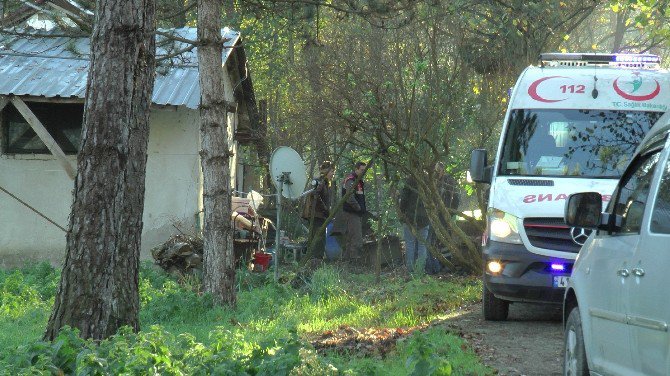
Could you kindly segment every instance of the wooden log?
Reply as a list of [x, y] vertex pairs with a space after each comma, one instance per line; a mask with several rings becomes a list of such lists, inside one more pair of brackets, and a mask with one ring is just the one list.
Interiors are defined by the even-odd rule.
[[70, 162], [63, 151], [48, 131], [40, 121], [24, 102], [18, 97], [12, 97], [11, 102], [32, 128], [49, 150], [56, 158], [70, 178], [74, 180], [76, 173], [76, 169]]

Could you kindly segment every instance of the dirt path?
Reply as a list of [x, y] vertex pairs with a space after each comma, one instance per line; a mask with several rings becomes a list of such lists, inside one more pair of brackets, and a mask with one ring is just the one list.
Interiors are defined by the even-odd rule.
[[561, 308], [526, 304], [510, 304], [510, 312], [508, 321], [498, 322], [484, 321], [481, 312], [481, 303], [467, 309], [466, 313], [455, 318], [446, 321], [447, 326], [467, 340], [479, 355], [484, 363], [498, 370], [500, 375], [560, 375], [562, 371], [562, 354], [563, 338], [561, 312]]

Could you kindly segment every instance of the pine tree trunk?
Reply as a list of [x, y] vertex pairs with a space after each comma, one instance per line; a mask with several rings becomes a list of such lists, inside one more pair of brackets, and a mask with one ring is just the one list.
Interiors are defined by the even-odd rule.
[[234, 305], [236, 299], [234, 285], [235, 279], [234, 258], [232, 238], [230, 164], [230, 154], [228, 142], [227, 117], [224, 93], [222, 55], [223, 43], [220, 24], [222, 5], [222, 0], [198, 0], [198, 39], [200, 43], [198, 51], [201, 97], [200, 111], [201, 163], [203, 173], [204, 239], [203, 262], [204, 269], [203, 282], [205, 291], [211, 293], [216, 303]]
[[95, 27], [91, 39], [91, 59], [88, 79], [81, 149], [78, 155], [78, 173], [75, 183], [74, 198], [67, 236], [67, 253], [55, 302], [44, 337], [51, 341], [65, 324], [78, 329], [83, 338], [103, 339], [117, 332], [118, 327], [127, 325], [139, 331], [139, 309], [138, 272], [144, 198], [150, 104], [154, 80], [155, 53], [154, 26], [154, 0], [97, 0]]

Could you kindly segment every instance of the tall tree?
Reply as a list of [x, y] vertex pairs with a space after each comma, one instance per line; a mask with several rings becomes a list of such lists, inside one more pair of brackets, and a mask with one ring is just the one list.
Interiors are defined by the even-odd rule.
[[119, 327], [127, 325], [139, 331], [139, 309], [138, 272], [144, 201], [145, 176], [149, 130], [149, 113], [155, 73], [154, 0], [97, 0], [95, 22], [91, 41], [91, 60], [88, 78], [81, 149], [77, 157], [78, 173], [75, 183], [74, 198], [67, 236], [67, 252], [55, 303], [44, 337], [50, 341], [56, 336], [60, 328], [66, 325], [78, 328], [82, 337], [98, 339], [105, 338], [115, 333]]
[[203, 263], [204, 267], [203, 280], [205, 291], [211, 293], [216, 303], [234, 305], [236, 300], [234, 285], [235, 278], [234, 257], [232, 239], [231, 207], [230, 152], [228, 142], [227, 114], [222, 67], [222, 54], [224, 41], [221, 34], [221, 13], [223, 4], [222, 0], [198, 0], [198, 52], [201, 97], [200, 110], [201, 164], [203, 173], [204, 237]]

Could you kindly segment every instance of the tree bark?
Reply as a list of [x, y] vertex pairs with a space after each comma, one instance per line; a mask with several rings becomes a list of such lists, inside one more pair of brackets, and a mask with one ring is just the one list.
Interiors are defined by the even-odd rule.
[[227, 21], [233, 21], [237, 18], [237, 14], [235, 8], [235, 0], [224, 0], [224, 10], [226, 17]]
[[220, 24], [221, 20], [222, 0], [198, 0], [198, 38], [200, 43], [198, 50], [201, 98], [200, 110], [201, 164], [203, 172], [204, 238], [203, 261], [204, 268], [203, 281], [205, 291], [211, 293], [216, 303], [234, 305], [236, 300], [234, 285], [235, 280], [234, 257], [232, 238], [231, 203], [230, 158], [233, 154], [229, 151], [227, 120], [224, 91], [222, 55], [223, 43]]
[[95, 25], [91, 39], [91, 59], [88, 79], [81, 149], [77, 157], [78, 173], [75, 181], [74, 198], [67, 236], [67, 252], [55, 303], [43, 338], [51, 341], [65, 324], [78, 329], [83, 338], [103, 339], [117, 332], [118, 328], [127, 325], [139, 331], [139, 309], [138, 272], [145, 184], [145, 176], [149, 130], [149, 114], [155, 74], [154, 0], [97, 0]]

